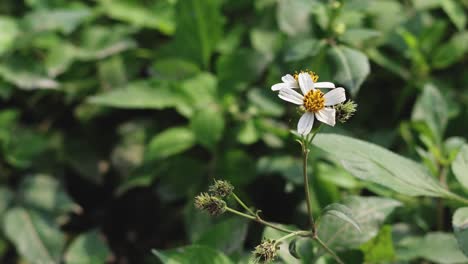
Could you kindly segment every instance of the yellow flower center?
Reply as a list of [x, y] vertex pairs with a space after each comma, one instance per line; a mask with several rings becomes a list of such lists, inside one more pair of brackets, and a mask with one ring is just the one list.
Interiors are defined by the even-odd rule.
[[325, 107], [325, 104], [324, 93], [317, 89], [315, 90], [311, 90], [304, 96], [303, 105], [306, 110], [310, 112], [317, 112]]
[[302, 71], [302, 70], [298, 73], [299, 72], [295, 72], [293, 76], [294, 77], [296, 81], [298, 81], [298, 77], [300, 73], [308, 73], [312, 79], [314, 83], [318, 81], [319, 77], [320, 76], [315, 73], [316, 72], [310, 71], [307, 69], [306, 71]]

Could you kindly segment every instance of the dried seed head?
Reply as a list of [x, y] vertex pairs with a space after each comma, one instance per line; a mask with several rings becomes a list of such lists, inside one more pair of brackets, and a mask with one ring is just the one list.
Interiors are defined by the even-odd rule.
[[274, 240], [267, 239], [263, 239], [261, 244], [255, 247], [255, 249], [253, 252], [256, 264], [257, 263], [268, 263], [275, 260], [277, 256], [277, 253], [279, 249], [279, 243], [278, 243]]
[[353, 116], [357, 109], [357, 104], [353, 102], [355, 101], [349, 100], [347, 102], [336, 105], [334, 107], [336, 111], [336, 119], [342, 123], [346, 122], [349, 119]]
[[234, 189], [233, 185], [232, 185], [227, 181], [219, 180], [215, 180], [214, 184], [209, 187], [209, 193], [212, 195], [223, 198], [224, 197], [226, 197], [230, 195]]
[[207, 194], [208, 193], [202, 193], [195, 197], [195, 207], [201, 210], [208, 212], [211, 216], [216, 216], [220, 215], [226, 211], [226, 202], [221, 199], [215, 196]]

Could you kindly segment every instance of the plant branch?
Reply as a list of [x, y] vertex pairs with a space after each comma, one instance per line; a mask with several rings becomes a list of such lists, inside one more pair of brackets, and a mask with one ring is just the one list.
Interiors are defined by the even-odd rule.
[[336, 253], [325, 244], [319, 237], [315, 235], [313, 238], [332, 256], [333, 256], [336, 261], [340, 264], [344, 264], [344, 263]]
[[253, 216], [257, 216], [256, 215], [242, 200], [233, 192], [231, 193], [235, 200], [247, 211]]

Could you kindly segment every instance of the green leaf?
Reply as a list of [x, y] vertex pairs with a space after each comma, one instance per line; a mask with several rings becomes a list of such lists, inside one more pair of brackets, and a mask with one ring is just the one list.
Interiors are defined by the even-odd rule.
[[392, 234], [392, 230], [391, 226], [387, 225], [381, 228], [377, 236], [367, 242], [360, 247], [362, 251], [363, 251], [365, 255], [365, 259], [366, 263], [378, 263], [388, 261], [395, 261], [395, 251], [393, 245]]
[[178, 56], [192, 60], [205, 68], [209, 66], [210, 58], [222, 36], [224, 20], [221, 11], [220, 1], [216, 0], [186, 0], [184, 1], [178, 1], [176, 6], [177, 14], [176, 18], [177, 24], [174, 47]]
[[383, 34], [379, 31], [375, 30], [366, 28], [352, 28], [347, 30], [338, 38], [342, 41], [353, 46], [358, 47], [364, 45], [364, 43], [374, 40], [382, 35]]
[[250, 31], [250, 40], [254, 49], [264, 54], [269, 58], [273, 58], [278, 51], [281, 47], [282, 42], [281, 33], [274, 31], [270, 31], [263, 29], [259, 28], [255, 28]]
[[174, 93], [172, 89], [167, 85], [163, 83], [143, 81], [129, 83], [129, 84], [123, 88], [115, 89], [109, 92], [96, 95], [88, 98], [89, 103], [105, 106], [128, 109], [162, 109], [175, 106], [178, 103], [179, 99], [178, 95]]
[[243, 244], [244, 244], [247, 233], [247, 223], [244, 219], [235, 217], [218, 223], [210, 228], [198, 238], [198, 240], [194, 242], [194, 244], [205, 245], [210, 247], [221, 251], [229, 255], [243, 248]]
[[359, 225], [355, 219], [351, 210], [351, 209], [344, 205], [336, 203], [332, 204], [331, 204], [324, 208], [322, 213], [322, 217], [327, 216], [327, 215], [339, 218], [339, 219], [350, 224], [360, 232], [361, 232], [361, 229]]
[[398, 257], [403, 260], [408, 260], [418, 258], [423, 258], [436, 263], [446, 264], [467, 263], [468, 259], [461, 251], [453, 234], [438, 232], [432, 232], [427, 234], [422, 238], [407, 237], [398, 243], [397, 254]]
[[461, 6], [457, 0], [441, 0], [441, 4], [442, 8], [447, 14], [452, 22], [453, 22], [459, 31], [464, 30], [467, 22], [467, 19], [463, 6]]
[[30, 13], [24, 18], [24, 22], [25, 30], [30, 31], [34, 33], [46, 31], [59, 31], [65, 34], [69, 34], [73, 32], [84, 20], [91, 16], [91, 12], [86, 8], [77, 8], [73, 9], [61, 9], [49, 10], [45, 9], [37, 11]]
[[[1, 186], [0, 187], [0, 216], [3, 216], [5, 212], [10, 205], [13, 200], [13, 194], [8, 188]], [[0, 225], [2, 221], [2, 217], [0, 217]]]
[[452, 224], [454, 231], [455, 236], [458, 242], [458, 244], [460, 248], [467, 257], [468, 255], [468, 207], [464, 207], [456, 210], [453, 216], [452, 223]]
[[0, 28], [2, 29], [2, 33], [0, 36], [0, 56], [5, 53], [11, 49], [13, 44], [16, 37], [19, 33], [18, 25], [14, 19], [6, 16], [0, 16]]
[[424, 88], [423, 92], [417, 100], [414, 106], [411, 117], [413, 121], [423, 121], [427, 124], [430, 129], [432, 133], [433, 138], [437, 141], [442, 140], [448, 121], [448, 105], [445, 99], [437, 88], [430, 84], [426, 84]]
[[67, 250], [64, 257], [66, 264], [99, 263], [106, 263], [106, 259], [111, 254], [110, 250], [97, 231], [89, 231], [75, 238]]
[[6, 81], [15, 85], [19, 88], [26, 90], [43, 89], [56, 89], [60, 86], [58, 82], [39, 73], [34, 72], [24, 68], [20, 65], [12, 65], [4, 63], [0, 65], [0, 76]]
[[152, 69], [156, 77], [161, 78], [165, 80], [172, 80], [177, 81], [193, 77], [200, 73], [199, 67], [195, 64], [191, 62], [182, 59], [172, 58], [158, 60], [153, 64]]
[[51, 219], [47, 218], [43, 215], [38, 214], [32, 211], [19, 207], [8, 210], [5, 216], [3, 229], [7, 237], [15, 246], [19, 254], [28, 261], [32, 263], [58, 263], [63, 249], [65, 245], [65, 237]]
[[310, 28], [310, 23], [309, 19], [311, 14], [312, 8], [310, 1], [304, 0], [283, 0], [278, 2], [276, 16], [280, 30], [290, 36], [295, 36], [309, 32]]
[[263, 174], [272, 174], [276, 173], [281, 175], [290, 182], [299, 185], [303, 185], [302, 164], [301, 160], [294, 158], [290, 156], [273, 156], [271, 157], [267, 156], [259, 159], [257, 163], [257, 169], [258, 173]]
[[343, 85], [345, 89], [351, 93], [354, 97], [358, 92], [360, 87], [370, 72], [370, 66], [369, 61], [366, 55], [359, 51], [345, 46], [334, 46], [329, 50], [329, 54], [335, 65], [336, 72], [333, 79], [338, 83]]
[[172, 35], [175, 30], [175, 14], [173, 1], [148, 1], [144, 3], [132, 0], [99, 0], [102, 10], [109, 16], [115, 19], [124, 21], [136, 26], [156, 29], [165, 34]]
[[321, 49], [326, 43], [317, 39], [311, 38], [307, 38], [305, 39], [300, 39], [296, 40], [294, 39], [288, 43], [286, 53], [285, 51], [284, 60], [287, 62], [293, 61], [297, 61], [313, 56], [317, 55]]
[[64, 188], [58, 183], [60, 182], [49, 176], [43, 175], [31, 176], [26, 177], [20, 185], [18, 193], [20, 200], [25, 207], [41, 210], [50, 214], [58, 215], [70, 212], [71, 211], [81, 211], [80, 207], [75, 203], [73, 201]]
[[355, 221], [361, 229], [361, 232], [352, 224], [348, 221], [343, 221], [343, 219], [330, 215], [325, 214], [320, 220], [318, 228], [318, 232], [319, 236], [329, 247], [337, 249], [340, 248], [355, 248], [368, 241], [377, 235], [381, 225], [388, 215], [397, 207], [401, 205], [399, 202], [392, 199], [376, 197], [360, 197], [352, 196], [342, 203], [349, 208], [351, 213], [354, 217]]
[[432, 58], [432, 64], [434, 68], [438, 69], [442, 69], [450, 66], [459, 61], [468, 51], [468, 47], [466, 44], [468, 41], [468, 31], [464, 31], [454, 34], [448, 42], [436, 49]]
[[192, 245], [176, 249], [163, 251], [159, 250], [153, 250], [152, 253], [158, 257], [160, 261], [164, 264], [233, 264], [233, 262], [226, 256], [224, 254], [206, 246], [196, 245]]
[[456, 178], [461, 184], [464, 187], [468, 189], [468, 145], [464, 144], [462, 148], [459, 150], [458, 154], [455, 159], [451, 166], [452, 166], [452, 170]]
[[215, 109], [208, 106], [204, 109], [198, 111], [194, 115], [190, 121], [190, 126], [198, 142], [205, 147], [211, 150], [213, 150], [221, 138], [224, 128], [224, 120], [223, 113], [219, 109]]
[[325, 151], [330, 153], [332, 157], [337, 159], [345, 169], [357, 178], [379, 184], [400, 193], [412, 196], [421, 196], [448, 197], [452, 195], [435, 180], [424, 167], [417, 163], [392, 152], [377, 145], [345, 136], [333, 134], [319, 134], [314, 141], [314, 144]]
[[183, 127], [173, 127], [169, 128], [158, 134], [151, 139], [146, 151], [145, 160], [157, 160], [166, 158], [183, 152], [187, 150], [192, 147], [195, 143], [195, 137], [191, 130], [187, 128]]

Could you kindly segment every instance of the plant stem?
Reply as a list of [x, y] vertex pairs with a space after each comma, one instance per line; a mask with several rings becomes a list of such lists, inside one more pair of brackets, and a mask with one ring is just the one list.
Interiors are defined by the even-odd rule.
[[232, 194], [232, 195], [239, 204], [252, 215], [255, 216], [257, 215], [246, 205], [245, 204], [233, 191]]
[[309, 226], [311, 229], [312, 233], [316, 234], [315, 233], [315, 225], [314, 218], [313, 218], [311, 205], [310, 196], [309, 184], [307, 172], [307, 165], [308, 155], [309, 151], [308, 146], [303, 144], [302, 150], [303, 164], [303, 166], [304, 188], [306, 197], [307, 211], [309, 222]]
[[344, 264], [344, 263], [336, 253], [325, 244], [319, 237], [315, 235], [314, 238], [329, 254], [333, 256], [336, 261], [340, 264]]
[[310, 232], [304, 231], [296, 231], [294, 232], [293, 232], [289, 234], [278, 239], [276, 239], [276, 242], [279, 242], [283, 240], [287, 239], [291, 237], [298, 236], [309, 236], [311, 235]]
[[258, 215], [254, 216], [240, 212], [234, 209], [227, 207], [226, 206], [226, 210], [230, 212], [238, 215], [255, 221], [262, 224], [270, 227], [279, 231], [285, 232], [288, 233], [292, 233], [297, 232], [292, 230], [291, 230], [277, 226], [266, 221], [260, 218]]

